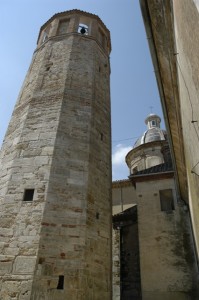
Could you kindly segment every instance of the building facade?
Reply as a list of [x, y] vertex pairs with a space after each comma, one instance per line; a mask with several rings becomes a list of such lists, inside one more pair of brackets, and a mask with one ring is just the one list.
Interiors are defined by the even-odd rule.
[[55, 14], [41, 28], [36, 49], [13, 113], [2, 147], [0, 161], [1, 172], [0, 177], [1, 228], [0, 283], [0, 298], [5, 300], [12, 299], [56, 300], [67, 299], [75, 300], [80, 299], [111, 299], [111, 166], [110, 86], [109, 81], [110, 73], [109, 56], [111, 49], [109, 31], [100, 19], [95, 15], [76, 10]]
[[190, 219], [188, 209], [185, 203], [177, 198], [177, 192], [173, 169], [166, 131], [160, 128], [160, 117], [151, 113], [146, 119], [147, 129], [141, 137], [136, 142], [133, 148], [126, 156], [126, 160], [130, 173], [129, 179], [113, 182], [112, 186], [113, 194], [113, 300], [120, 300], [189, 300], [198, 299], [197, 285], [198, 281], [196, 258], [194, 252], [194, 246]]
[[168, 133], [176, 174], [178, 189], [178, 198], [187, 202], [190, 212], [196, 250], [197, 260], [199, 256], [199, 194], [198, 190], [199, 182], [199, 157], [198, 153], [199, 141], [199, 129], [198, 125], [199, 119], [199, 111], [198, 107], [199, 101], [198, 97], [199, 83], [199, 53], [198, 49], [199, 35], [198, 29], [199, 25], [199, 4], [198, 0], [178, 0], [162, 1], [140, 0], [141, 8], [156, 76], [166, 125]]

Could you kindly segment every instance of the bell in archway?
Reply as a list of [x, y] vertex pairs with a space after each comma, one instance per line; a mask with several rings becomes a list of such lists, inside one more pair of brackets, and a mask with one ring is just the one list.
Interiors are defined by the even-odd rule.
[[82, 27], [80, 31], [81, 34], [85, 34], [86, 32], [86, 28], [84, 27]]

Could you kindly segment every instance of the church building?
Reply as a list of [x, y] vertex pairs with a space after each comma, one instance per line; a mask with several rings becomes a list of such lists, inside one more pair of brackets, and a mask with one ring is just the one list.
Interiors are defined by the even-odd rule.
[[[37, 45], [9, 124], [0, 154], [0, 252], [0, 299], [5, 300], [169, 300], [198, 300], [197, 284], [198, 279], [196, 254], [188, 205], [184, 198], [180, 198], [178, 189], [184, 190], [183, 181], [177, 181], [174, 175], [175, 161], [171, 159], [167, 132], [160, 127], [161, 120], [158, 115], [150, 114], [145, 121], [147, 128], [126, 156], [126, 162], [129, 169], [129, 178], [112, 182], [112, 200], [111, 196], [111, 130], [110, 107], [110, 64], [109, 57], [111, 50], [110, 32], [100, 18], [93, 14], [77, 10], [73, 10], [55, 14], [40, 29]], [[179, 149], [181, 144], [176, 143], [175, 147]], [[166, 91], [172, 90], [169, 85]], [[176, 167], [181, 166], [179, 160]]]
[[175, 178], [169, 148], [166, 131], [160, 128], [161, 119], [158, 115], [150, 114], [145, 121], [147, 129], [143, 134], [135, 143], [133, 148], [126, 156], [126, 162], [129, 169], [129, 178], [122, 180], [112, 182], [113, 202], [113, 300], [165, 300], [167, 299], [172, 300], [198, 299], [196, 294], [197, 271], [189, 212], [186, 204], [177, 198]]

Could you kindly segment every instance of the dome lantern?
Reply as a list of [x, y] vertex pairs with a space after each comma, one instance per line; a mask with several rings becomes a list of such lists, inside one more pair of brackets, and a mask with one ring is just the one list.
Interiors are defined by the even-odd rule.
[[147, 129], [143, 134], [135, 143], [133, 148], [135, 148], [143, 144], [149, 143], [149, 142], [165, 140], [166, 138], [166, 131], [161, 129], [160, 127], [161, 119], [158, 115], [154, 114], [150, 114], [145, 120], [145, 124], [147, 125]]
[[150, 114], [145, 120], [145, 124], [147, 125], [148, 129], [150, 129], [154, 127], [156, 127], [160, 128], [160, 125], [161, 119], [158, 115], [154, 114]]

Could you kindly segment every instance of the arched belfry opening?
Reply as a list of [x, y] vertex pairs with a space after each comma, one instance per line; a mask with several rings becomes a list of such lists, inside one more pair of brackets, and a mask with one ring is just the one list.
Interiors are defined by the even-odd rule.
[[89, 26], [87, 24], [79, 23], [78, 29], [78, 33], [81, 33], [83, 35], [88, 35], [89, 33]]

